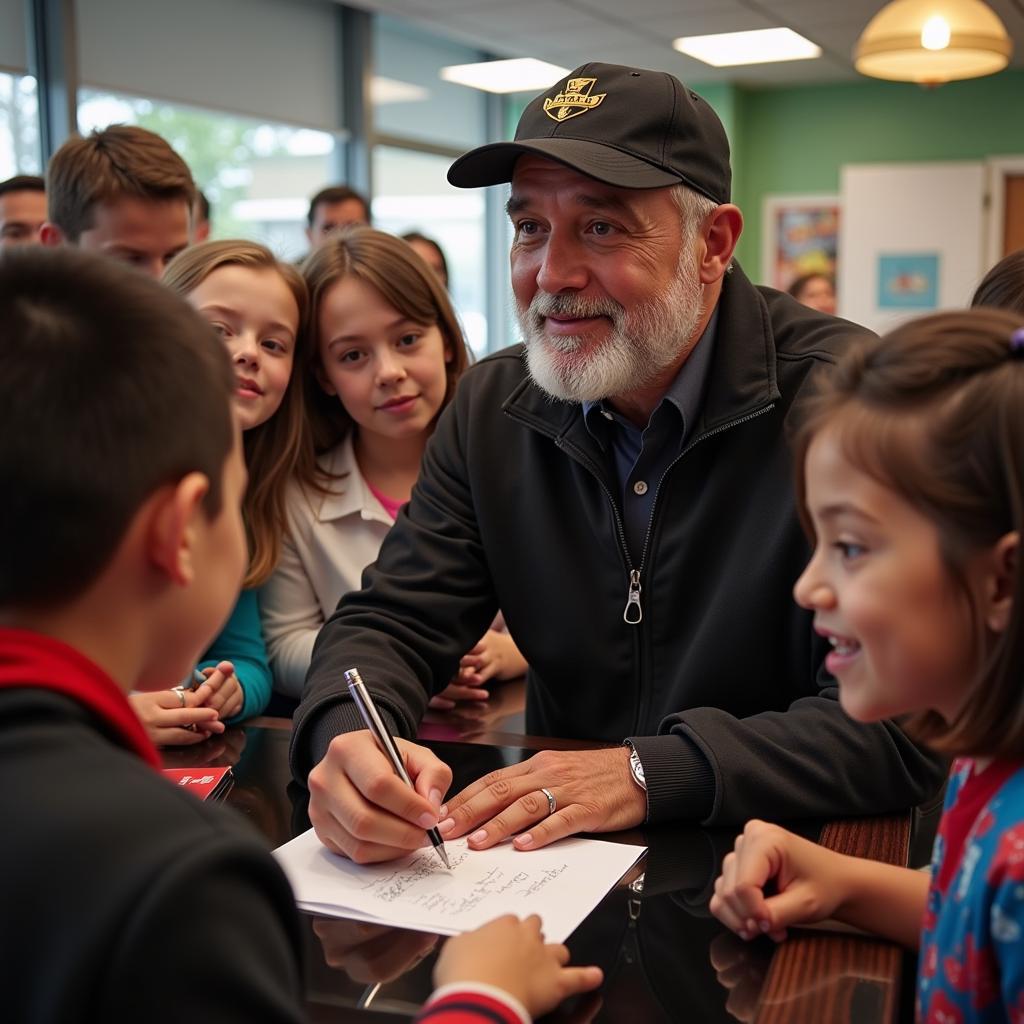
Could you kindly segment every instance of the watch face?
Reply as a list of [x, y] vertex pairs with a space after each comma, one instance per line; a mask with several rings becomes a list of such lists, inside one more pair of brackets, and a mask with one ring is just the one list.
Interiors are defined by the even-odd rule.
[[646, 790], [644, 770], [638, 754], [634, 749], [630, 755], [630, 763], [632, 775], [637, 783]]

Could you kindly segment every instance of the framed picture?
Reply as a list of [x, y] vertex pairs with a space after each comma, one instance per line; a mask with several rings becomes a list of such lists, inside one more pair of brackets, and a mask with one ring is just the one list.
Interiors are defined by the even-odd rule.
[[809, 273], [823, 273], [835, 280], [840, 220], [840, 201], [837, 195], [816, 194], [812, 195], [768, 195], [763, 201], [762, 260], [762, 281], [781, 290], [786, 290], [796, 278]]
[[878, 284], [877, 307], [883, 310], [926, 310], [938, 308], [940, 254], [936, 252], [911, 254], [879, 254], [878, 259]]

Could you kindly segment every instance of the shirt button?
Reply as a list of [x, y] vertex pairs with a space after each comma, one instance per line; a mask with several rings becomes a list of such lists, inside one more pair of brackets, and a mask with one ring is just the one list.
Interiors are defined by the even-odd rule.
[[635, 482], [633, 486], [634, 493], [639, 496], [642, 496], [648, 492], [648, 484], [644, 481], [640, 480]]

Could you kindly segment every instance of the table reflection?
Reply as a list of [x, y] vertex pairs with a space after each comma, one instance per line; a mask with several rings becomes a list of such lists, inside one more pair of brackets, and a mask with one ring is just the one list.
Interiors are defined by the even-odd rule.
[[[770, 970], [777, 948], [767, 937], [746, 944], [725, 930], [708, 912], [708, 901], [723, 857], [732, 847], [737, 829], [709, 830], [691, 826], [665, 826], [600, 837], [649, 846], [648, 854], [611, 890], [567, 942], [574, 962], [600, 965], [606, 978], [600, 991], [564, 1005], [544, 1019], [565, 1024], [598, 1021], [656, 1024], [663, 1021], [726, 1022], [881, 1021], [896, 1002], [890, 945], [845, 936], [815, 936], [789, 939], [796, 951], [804, 941], [813, 966], [782, 978]], [[303, 915], [304, 966], [310, 1021], [401, 1020], [413, 1017], [432, 988], [431, 971], [443, 939], [426, 933], [346, 920]], [[291, 781], [287, 763], [288, 730], [250, 726], [232, 730], [202, 746], [165, 754], [167, 765], [232, 764], [236, 780], [227, 802], [246, 815], [273, 848], [309, 828], [306, 790]], [[531, 757], [536, 748], [427, 740], [425, 744], [454, 769], [453, 793], [484, 774]], [[795, 829], [815, 839], [821, 823], [809, 822]]]

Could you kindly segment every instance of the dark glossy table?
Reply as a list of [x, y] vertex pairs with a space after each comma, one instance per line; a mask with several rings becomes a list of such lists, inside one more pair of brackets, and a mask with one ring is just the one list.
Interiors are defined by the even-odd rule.
[[[867, 938], [812, 932], [797, 933], [777, 948], [766, 938], [747, 945], [728, 933], [708, 914], [707, 905], [720, 860], [731, 849], [735, 832], [676, 825], [601, 837], [649, 846], [648, 855], [604, 899], [568, 941], [574, 962], [600, 964], [607, 978], [599, 994], [565, 1006], [548, 1019], [569, 1022], [756, 1022], [760, 1024], [886, 1024], [900, 1019], [903, 955], [897, 946]], [[413, 1016], [431, 989], [430, 974], [439, 941], [429, 935], [348, 921], [304, 916], [305, 970], [310, 1021], [400, 1021]], [[304, 790], [291, 782], [287, 762], [289, 720], [260, 719], [197, 748], [164, 752], [167, 765], [233, 764], [236, 782], [226, 801], [247, 816], [274, 847], [308, 828]], [[499, 688], [487, 708], [427, 714], [420, 738], [454, 769], [454, 791], [486, 772], [522, 760], [540, 748], [581, 748], [587, 744], [522, 736], [522, 686], [513, 684]], [[830, 823], [805, 823], [797, 829], [834, 849], [896, 863], [906, 863], [910, 828], [908, 815]]]

